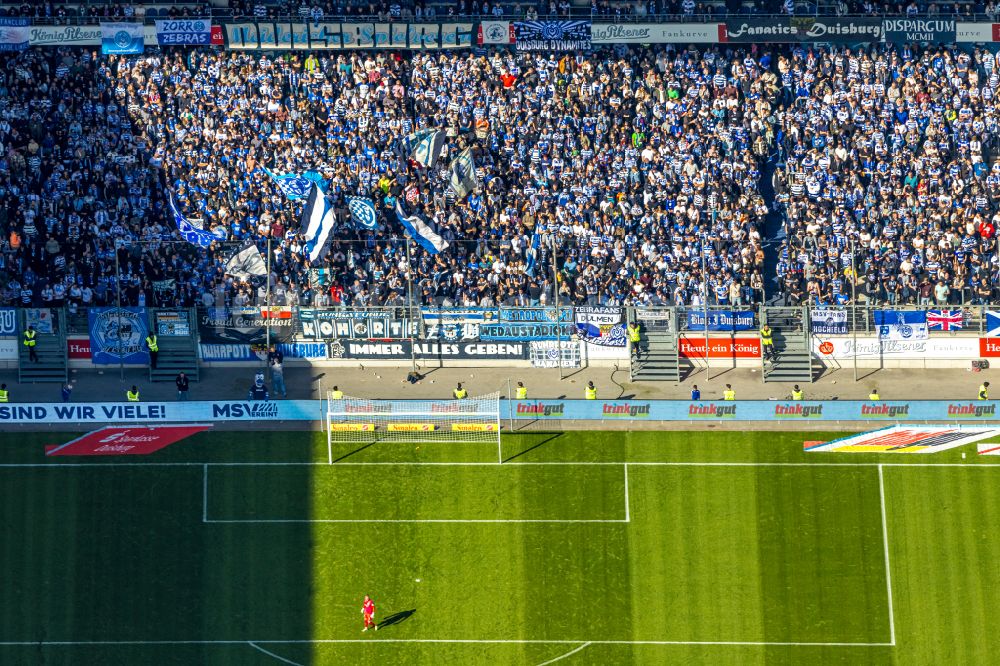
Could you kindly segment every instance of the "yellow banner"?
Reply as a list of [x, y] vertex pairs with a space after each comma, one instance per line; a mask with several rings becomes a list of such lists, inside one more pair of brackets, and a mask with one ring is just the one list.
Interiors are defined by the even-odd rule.
[[427, 423], [401, 423], [397, 424], [388, 424], [388, 431], [405, 432], [426, 432], [435, 430], [435, 425]]
[[336, 432], [352, 432], [375, 431], [375, 424], [366, 423], [344, 424], [334, 423], [330, 425], [330, 430]]
[[452, 424], [452, 431], [467, 432], [494, 432], [498, 429], [496, 423], [480, 423], [478, 424]]

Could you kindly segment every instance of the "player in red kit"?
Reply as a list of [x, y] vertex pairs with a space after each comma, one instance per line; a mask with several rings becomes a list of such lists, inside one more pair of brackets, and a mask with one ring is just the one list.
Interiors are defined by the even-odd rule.
[[368, 595], [365, 595], [362, 612], [364, 620], [364, 626], [363, 631], [367, 631], [371, 625], [377, 631], [378, 627], [374, 620], [375, 610], [375, 605]]

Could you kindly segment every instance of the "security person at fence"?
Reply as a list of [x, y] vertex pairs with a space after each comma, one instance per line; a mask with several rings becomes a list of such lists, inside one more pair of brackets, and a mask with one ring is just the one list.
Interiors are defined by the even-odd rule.
[[33, 362], [38, 362], [38, 358], [36, 350], [37, 339], [36, 341], [37, 334], [33, 325], [29, 325], [27, 330], [24, 333], [23, 345], [27, 348], [29, 355], [29, 360]]
[[345, 397], [343, 391], [339, 390], [338, 386], [334, 385], [329, 398], [336, 400], [341, 400]]
[[458, 383], [456, 387], [453, 391], [453, 398], [460, 400], [467, 398], [468, 394], [467, 390], [463, 388], [462, 384]]
[[5, 403], [9, 402], [9, 392], [5, 383], [0, 385], [0, 403]]
[[631, 349], [631, 354], [635, 356], [638, 360], [641, 354], [641, 335], [640, 324], [634, 321], [628, 324], [627, 333]]
[[130, 390], [128, 390], [126, 394], [128, 402], [139, 402], [140, 398], [139, 391], [135, 385], [133, 385]]
[[880, 397], [879, 392], [877, 387], [873, 388], [868, 397], [868, 401], [879, 401]]
[[988, 400], [988, 392], [990, 384], [988, 381], [981, 384], [978, 390], [978, 400]]
[[774, 351], [773, 332], [769, 325], [765, 324], [760, 330], [760, 334], [763, 356], [764, 360], [773, 362], [774, 358]]
[[516, 394], [515, 396], [517, 400], [523, 400], [527, 399], [527, 389], [522, 382], [519, 381], [516, 388]]
[[799, 401], [803, 399], [803, 392], [798, 385], [794, 385], [792, 391], [792, 400]]
[[736, 397], [735, 391], [732, 388], [731, 384], [726, 384], [726, 388], [723, 392], [723, 401], [735, 401]]
[[589, 381], [585, 389], [585, 400], [596, 400], [597, 396], [597, 390], [593, 382], [594, 381]]
[[150, 367], [155, 370], [157, 368], [158, 348], [158, 342], [156, 334], [151, 331], [145, 340], [150, 356]]

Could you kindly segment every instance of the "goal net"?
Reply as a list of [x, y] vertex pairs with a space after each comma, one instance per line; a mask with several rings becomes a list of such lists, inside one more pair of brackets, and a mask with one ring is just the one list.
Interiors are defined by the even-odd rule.
[[333, 444], [368, 444], [377, 442], [400, 443], [417, 443], [432, 442], [489, 444], [497, 446], [498, 460], [503, 461], [500, 445], [500, 428], [499, 391], [488, 395], [457, 400], [385, 400], [351, 397], [335, 399], [328, 392], [327, 425], [329, 457], [333, 463]]

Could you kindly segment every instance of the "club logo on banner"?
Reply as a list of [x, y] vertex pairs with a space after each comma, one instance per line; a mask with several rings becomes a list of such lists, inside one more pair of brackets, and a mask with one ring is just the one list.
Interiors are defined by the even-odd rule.
[[211, 21], [197, 20], [156, 20], [156, 27], [157, 41], [159, 45], [209, 45], [211, 41]]
[[429, 339], [438, 339], [446, 341], [473, 340], [480, 339], [480, 328], [482, 324], [496, 322], [498, 315], [498, 310], [491, 308], [483, 308], [441, 309], [425, 307], [420, 309], [425, 329], [425, 336]]
[[482, 21], [479, 26], [477, 36], [477, 44], [484, 45], [513, 44], [515, 41], [515, 32], [510, 21]]
[[903, 341], [914, 340], [926, 340], [928, 336], [927, 313], [923, 311], [888, 311], [874, 311], [875, 324], [878, 328], [879, 338], [883, 340]]
[[114, 22], [112, 23], [101, 23], [101, 35], [102, 51], [103, 55], [116, 54], [141, 54], [144, 50], [144, 34], [143, 25], [138, 23]]
[[584, 20], [564, 20], [562, 21], [523, 21], [514, 23], [516, 39], [516, 49], [520, 51], [538, 50], [551, 51], [591, 50], [591, 22]]
[[812, 311], [810, 316], [811, 322], [811, 333], [818, 335], [840, 335], [848, 333], [848, 319], [846, 310], [817, 309]]
[[89, 308], [88, 313], [92, 360], [93, 364], [112, 364], [116, 363], [145, 364], [149, 362], [149, 354], [144, 341], [148, 334], [147, 312], [145, 308], [108, 308]]
[[626, 347], [626, 336], [621, 307], [579, 307], [575, 309], [576, 324], [579, 334], [586, 342], [600, 346], [615, 347]]

